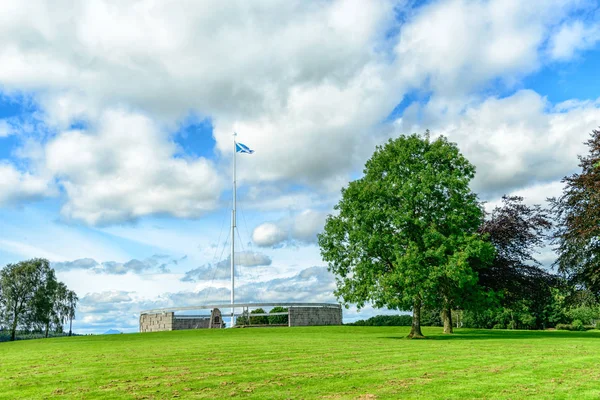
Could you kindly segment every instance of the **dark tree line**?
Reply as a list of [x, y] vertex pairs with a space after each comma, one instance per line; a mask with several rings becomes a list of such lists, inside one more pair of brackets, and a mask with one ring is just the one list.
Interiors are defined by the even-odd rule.
[[[410, 337], [419, 337], [421, 323], [445, 326], [443, 331], [450, 334], [455, 320], [473, 327], [539, 329], [572, 322], [591, 324], [600, 317], [600, 131], [594, 131], [588, 143], [590, 153], [580, 158], [581, 173], [564, 178], [565, 188], [561, 197], [550, 200], [550, 208], [526, 204], [523, 198], [504, 196], [500, 205], [488, 213], [468, 186], [475, 173], [474, 167], [460, 154], [456, 145], [442, 137], [432, 141], [428, 136], [403, 136], [378, 147], [365, 167], [364, 177], [352, 182], [342, 190], [342, 198], [326, 222], [324, 232], [319, 235], [320, 252], [337, 279], [337, 296], [345, 303], [355, 303], [359, 308], [369, 301], [377, 307], [414, 311]], [[550, 243], [555, 243], [558, 258], [555, 264], [557, 273], [544, 268], [537, 258], [537, 251]], [[458, 311], [461, 317], [453, 319], [453, 311]]]
[[33, 259], [13, 264], [9, 264], [0, 271], [0, 328], [9, 330], [11, 340], [15, 340], [17, 330], [41, 333], [46, 337], [52, 332], [63, 332], [63, 324], [69, 321], [69, 335], [72, 335], [72, 321], [75, 317], [75, 311], [78, 300], [76, 293], [68, 289], [66, 285], [56, 279], [55, 273], [46, 259]]

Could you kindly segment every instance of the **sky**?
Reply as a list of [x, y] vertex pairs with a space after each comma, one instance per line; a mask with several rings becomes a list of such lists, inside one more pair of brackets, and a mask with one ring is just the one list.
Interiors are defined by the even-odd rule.
[[[597, 0], [380, 1], [344, 0], [295, 1], [190, 1], [34, 0], [26, 2], [8, 1], [0, 3], [0, 266], [36, 257], [49, 258], [59, 278], [80, 296], [74, 331], [97, 334], [109, 329], [136, 332], [140, 310], [229, 301], [229, 242], [233, 133], [256, 153], [238, 155], [238, 209], [236, 302], [334, 302], [335, 282], [322, 259], [315, 239], [347, 182], [360, 177], [364, 165], [377, 146], [400, 135], [430, 131], [433, 136], [446, 135], [478, 169], [471, 187], [490, 208], [505, 194], [519, 194], [532, 204], [561, 193], [561, 178], [577, 171], [577, 155], [586, 152], [583, 142], [600, 124], [600, 5]], [[345, 309], [345, 322], [391, 311]], [[554, 256], [550, 249], [543, 249], [539, 259], [550, 266]]]

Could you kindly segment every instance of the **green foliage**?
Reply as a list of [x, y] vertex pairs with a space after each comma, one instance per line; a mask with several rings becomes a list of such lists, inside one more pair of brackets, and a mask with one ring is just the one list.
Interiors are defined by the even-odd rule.
[[464, 311], [462, 320], [463, 326], [469, 328], [500, 329], [541, 329], [545, 326], [540, 326], [539, 316], [532, 312], [528, 301], [520, 301], [513, 304], [513, 308], [502, 307], [492, 308], [485, 310], [478, 310], [474, 311], [470, 310]]
[[258, 308], [256, 309], [251, 311], [250, 314], [250, 324], [253, 325], [265, 325], [269, 323], [268, 317], [266, 316], [252, 316], [252, 314], [262, 314], [266, 313], [262, 308]]
[[236, 326], [240, 326], [249, 325], [249, 316], [247, 312], [243, 310], [242, 315], [238, 316], [235, 321], [236, 322]]
[[595, 325], [595, 329], [598, 330], [600, 330], [600, 321], [597, 321]]
[[560, 330], [565, 330], [572, 331], [573, 329], [572, 325], [570, 324], [557, 324], [555, 328], [555, 329]]
[[0, 271], [0, 317], [2, 317], [3, 324], [10, 332], [11, 340], [15, 340], [18, 328], [36, 332], [42, 332], [46, 338], [51, 331], [62, 332], [62, 324], [68, 319], [74, 319], [77, 296], [62, 283], [57, 281], [53, 270], [50, 266], [48, 260], [42, 259], [34, 259], [8, 265]]
[[346, 325], [365, 326], [411, 326], [412, 322], [412, 317], [409, 315], [378, 315], [365, 320], [359, 320], [353, 323], [348, 324]]
[[350, 183], [342, 192], [342, 198], [335, 208], [338, 214], [329, 216], [319, 240], [322, 256], [335, 276], [337, 283], [336, 295], [345, 303], [354, 303], [360, 308], [371, 301], [376, 307], [406, 310], [423, 305], [435, 309], [444, 306], [460, 305], [466, 294], [477, 291], [478, 274], [475, 265], [485, 266], [494, 256], [493, 246], [482, 240], [477, 231], [482, 219], [482, 211], [475, 194], [471, 192], [469, 184], [476, 170], [458, 150], [457, 146], [443, 137], [434, 140], [416, 135], [399, 137], [378, 148], [364, 168], [364, 177]]
[[441, 318], [441, 311], [439, 310], [432, 310], [426, 309], [422, 311], [421, 316], [421, 325], [424, 326], [443, 326], [443, 322]]
[[557, 324], [556, 327], [557, 330], [579, 331], [584, 331], [592, 329], [594, 329], [593, 327], [584, 325], [580, 320], [576, 320], [571, 324]]
[[572, 320], [577, 320], [581, 321], [584, 325], [590, 325], [597, 320], [600, 319], [600, 310], [598, 306], [579, 306], [567, 310], [566, 315]]
[[[272, 315], [268, 316], [268, 323], [271, 324], [288, 324], [288, 315]], [[271, 309], [269, 313], [273, 313], [288, 312], [288, 309], [284, 307], [278, 306]]]
[[574, 331], [584, 331], [585, 329], [583, 322], [580, 320], [574, 320], [571, 325]]

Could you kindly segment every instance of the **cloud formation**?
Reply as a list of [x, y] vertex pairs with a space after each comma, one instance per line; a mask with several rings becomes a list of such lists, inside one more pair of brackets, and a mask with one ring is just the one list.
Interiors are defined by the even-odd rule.
[[128, 273], [139, 274], [150, 272], [161, 273], [170, 273], [169, 266], [177, 265], [177, 260], [165, 255], [156, 255], [143, 260], [133, 259], [124, 263], [112, 261], [108, 261], [100, 263], [93, 259], [89, 258], [80, 259], [72, 261], [60, 262], [53, 262], [52, 267], [58, 272], [77, 270], [88, 270], [98, 274], [119, 275], [123, 275]]
[[317, 235], [323, 228], [327, 213], [308, 209], [301, 212], [295, 215], [281, 219], [275, 222], [268, 222], [261, 224], [254, 229], [252, 235], [252, 239], [255, 244], [261, 247], [274, 247], [285, 243], [306, 245], [316, 243]]
[[[205, 159], [179, 157], [169, 134], [189, 112], [211, 117], [217, 149], [227, 161], [232, 131], [237, 131], [258, 151], [250, 158], [240, 160], [240, 180], [248, 184], [297, 183], [322, 192], [335, 191], [391, 132], [377, 127], [410, 89], [431, 90], [437, 95], [462, 99], [497, 78], [508, 84], [541, 67], [545, 53], [564, 60], [597, 42], [595, 26], [568, 17], [589, 5], [579, 1], [541, 1], [523, 2], [496, 0], [482, 3], [453, 0], [433, 2], [413, 10], [408, 5], [387, 1], [342, 0], [308, 5], [303, 2], [216, 5], [190, 3], [178, 6], [140, 2], [137, 6], [93, 1], [73, 7], [40, 0], [34, 5], [3, 5], [0, 32], [6, 45], [0, 55], [0, 82], [8, 93], [31, 92], [40, 108], [39, 117], [56, 135], [50, 140], [40, 139], [39, 169], [20, 172], [11, 165], [4, 165], [3, 203], [32, 200], [47, 195], [54, 179], [66, 194], [63, 216], [93, 225], [117, 223], [159, 213], [185, 218], [196, 217], [216, 207], [226, 169]], [[81, 130], [70, 130], [73, 123], [84, 121]]]
[[60, 184], [66, 191], [69, 199], [62, 209], [63, 214], [69, 218], [80, 220], [93, 225], [133, 219], [152, 214], [170, 214], [177, 217], [196, 217], [216, 207], [222, 184], [211, 162], [203, 158], [188, 160], [173, 157], [176, 152], [176, 145], [168, 140], [165, 133], [149, 118], [144, 115], [117, 110], [105, 112], [95, 132], [67, 131], [59, 135], [48, 144], [46, 150], [46, 165], [55, 176], [60, 176]]
[[[185, 282], [193, 282], [211, 280], [219, 280], [230, 279], [231, 275], [230, 264], [230, 255], [227, 258], [213, 265], [209, 264], [187, 271], [180, 281]], [[242, 252], [236, 252], [235, 256], [236, 272], [237, 277], [240, 273], [239, 267], [253, 267], [270, 266], [272, 263], [272, 258], [260, 252], [244, 251]]]
[[[474, 189], [487, 198], [494, 197], [533, 185], [559, 180], [564, 176], [573, 172], [577, 165], [577, 156], [585, 151], [584, 144], [592, 130], [597, 128], [600, 123], [600, 98], [596, 101], [570, 101], [552, 106], [545, 98], [530, 90], [522, 90], [504, 98], [491, 97], [479, 104], [475, 104], [454, 112], [443, 99], [433, 99], [423, 107], [408, 111], [399, 121], [400, 129], [421, 124], [430, 127], [434, 135], [441, 134], [456, 142], [463, 153], [478, 169], [474, 182]], [[417, 121], [416, 114], [421, 114], [422, 121]]]

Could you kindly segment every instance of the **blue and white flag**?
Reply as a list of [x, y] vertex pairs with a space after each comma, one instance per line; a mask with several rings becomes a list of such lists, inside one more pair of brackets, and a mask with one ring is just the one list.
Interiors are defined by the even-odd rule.
[[236, 152], [239, 153], [245, 153], [250, 154], [254, 153], [254, 150], [252, 150], [245, 145], [240, 143], [236, 142]]

